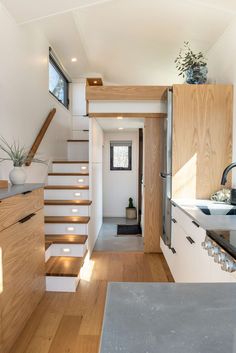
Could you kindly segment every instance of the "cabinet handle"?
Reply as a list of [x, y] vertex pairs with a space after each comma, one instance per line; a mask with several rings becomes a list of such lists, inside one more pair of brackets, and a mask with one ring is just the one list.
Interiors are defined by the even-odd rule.
[[177, 223], [177, 220], [173, 218], [170, 220], [174, 223]]
[[189, 236], [186, 237], [186, 239], [191, 243], [189, 244], [193, 244], [196, 242]]
[[195, 225], [195, 226], [199, 228], [200, 227], [198, 223], [194, 221], [191, 222]]
[[25, 195], [31, 193], [33, 192], [29, 190], [29, 191], [22, 192], [22, 195]]
[[174, 248], [170, 248], [170, 249], [174, 255], [175, 253], [176, 255], [176, 250]]
[[19, 219], [19, 223], [25, 223], [26, 222], [36, 215], [37, 214], [33, 213], [25, 217], [20, 220]]

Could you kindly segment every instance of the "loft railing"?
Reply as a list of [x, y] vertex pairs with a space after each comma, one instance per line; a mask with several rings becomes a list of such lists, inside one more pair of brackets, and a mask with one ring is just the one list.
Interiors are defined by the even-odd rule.
[[28, 154], [26, 166], [30, 166], [33, 159], [39, 147], [46, 132], [52, 120], [56, 113], [56, 109], [54, 107], [49, 113], [35, 140]]

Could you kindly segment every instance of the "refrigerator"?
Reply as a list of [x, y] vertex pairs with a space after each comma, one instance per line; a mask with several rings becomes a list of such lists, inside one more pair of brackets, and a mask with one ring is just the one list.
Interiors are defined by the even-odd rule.
[[170, 88], [167, 93], [167, 118], [164, 123], [164, 158], [163, 171], [159, 174], [162, 182], [163, 194], [163, 227], [162, 238], [164, 242], [167, 246], [171, 247], [171, 209], [172, 187], [172, 140], [173, 118], [173, 92]]

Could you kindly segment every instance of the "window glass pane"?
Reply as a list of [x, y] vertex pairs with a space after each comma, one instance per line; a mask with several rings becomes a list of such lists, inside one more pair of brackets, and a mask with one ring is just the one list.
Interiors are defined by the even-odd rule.
[[64, 79], [50, 62], [49, 64], [49, 89], [52, 94], [56, 97], [65, 105], [66, 105], [65, 99], [65, 95], [66, 83]]
[[129, 147], [127, 146], [114, 146], [113, 149], [113, 167], [116, 168], [128, 168], [129, 166]]

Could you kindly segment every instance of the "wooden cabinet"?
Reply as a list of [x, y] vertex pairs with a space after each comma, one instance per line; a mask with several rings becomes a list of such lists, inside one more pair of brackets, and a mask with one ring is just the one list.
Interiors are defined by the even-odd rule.
[[172, 169], [173, 179], [172, 189], [174, 198], [207, 198], [221, 187], [220, 182], [222, 173], [225, 167], [232, 162], [232, 135], [233, 97], [233, 87], [230, 85], [173, 85], [173, 156]]
[[[45, 290], [44, 249], [44, 218], [42, 206], [43, 204], [43, 190], [39, 189], [26, 195], [19, 195], [5, 199], [0, 205], [0, 217], [4, 215], [4, 224], [8, 224], [8, 220], [12, 218], [12, 224], [0, 232], [0, 238], [1, 260], [0, 267], [2, 282], [0, 290], [0, 312], [1, 328], [0, 343], [1, 353], [8, 353], [42, 296]], [[16, 212], [10, 214], [11, 209]], [[5, 213], [5, 209], [9, 210]], [[5, 214], [9, 216], [5, 218]], [[22, 204], [25, 204], [23, 209]]]
[[173, 207], [172, 213], [175, 223], [172, 224], [172, 250], [170, 249], [161, 241], [161, 247], [175, 281], [187, 283], [196, 282], [236, 282], [236, 278], [234, 273], [229, 273], [222, 270], [220, 265], [214, 262], [213, 258], [209, 256], [207, 251], [202, 248], [201, 244], [205, 239], [206, 231], [200, 227], [196, 227], [192, 222], [192, 219], [177, 207]]

